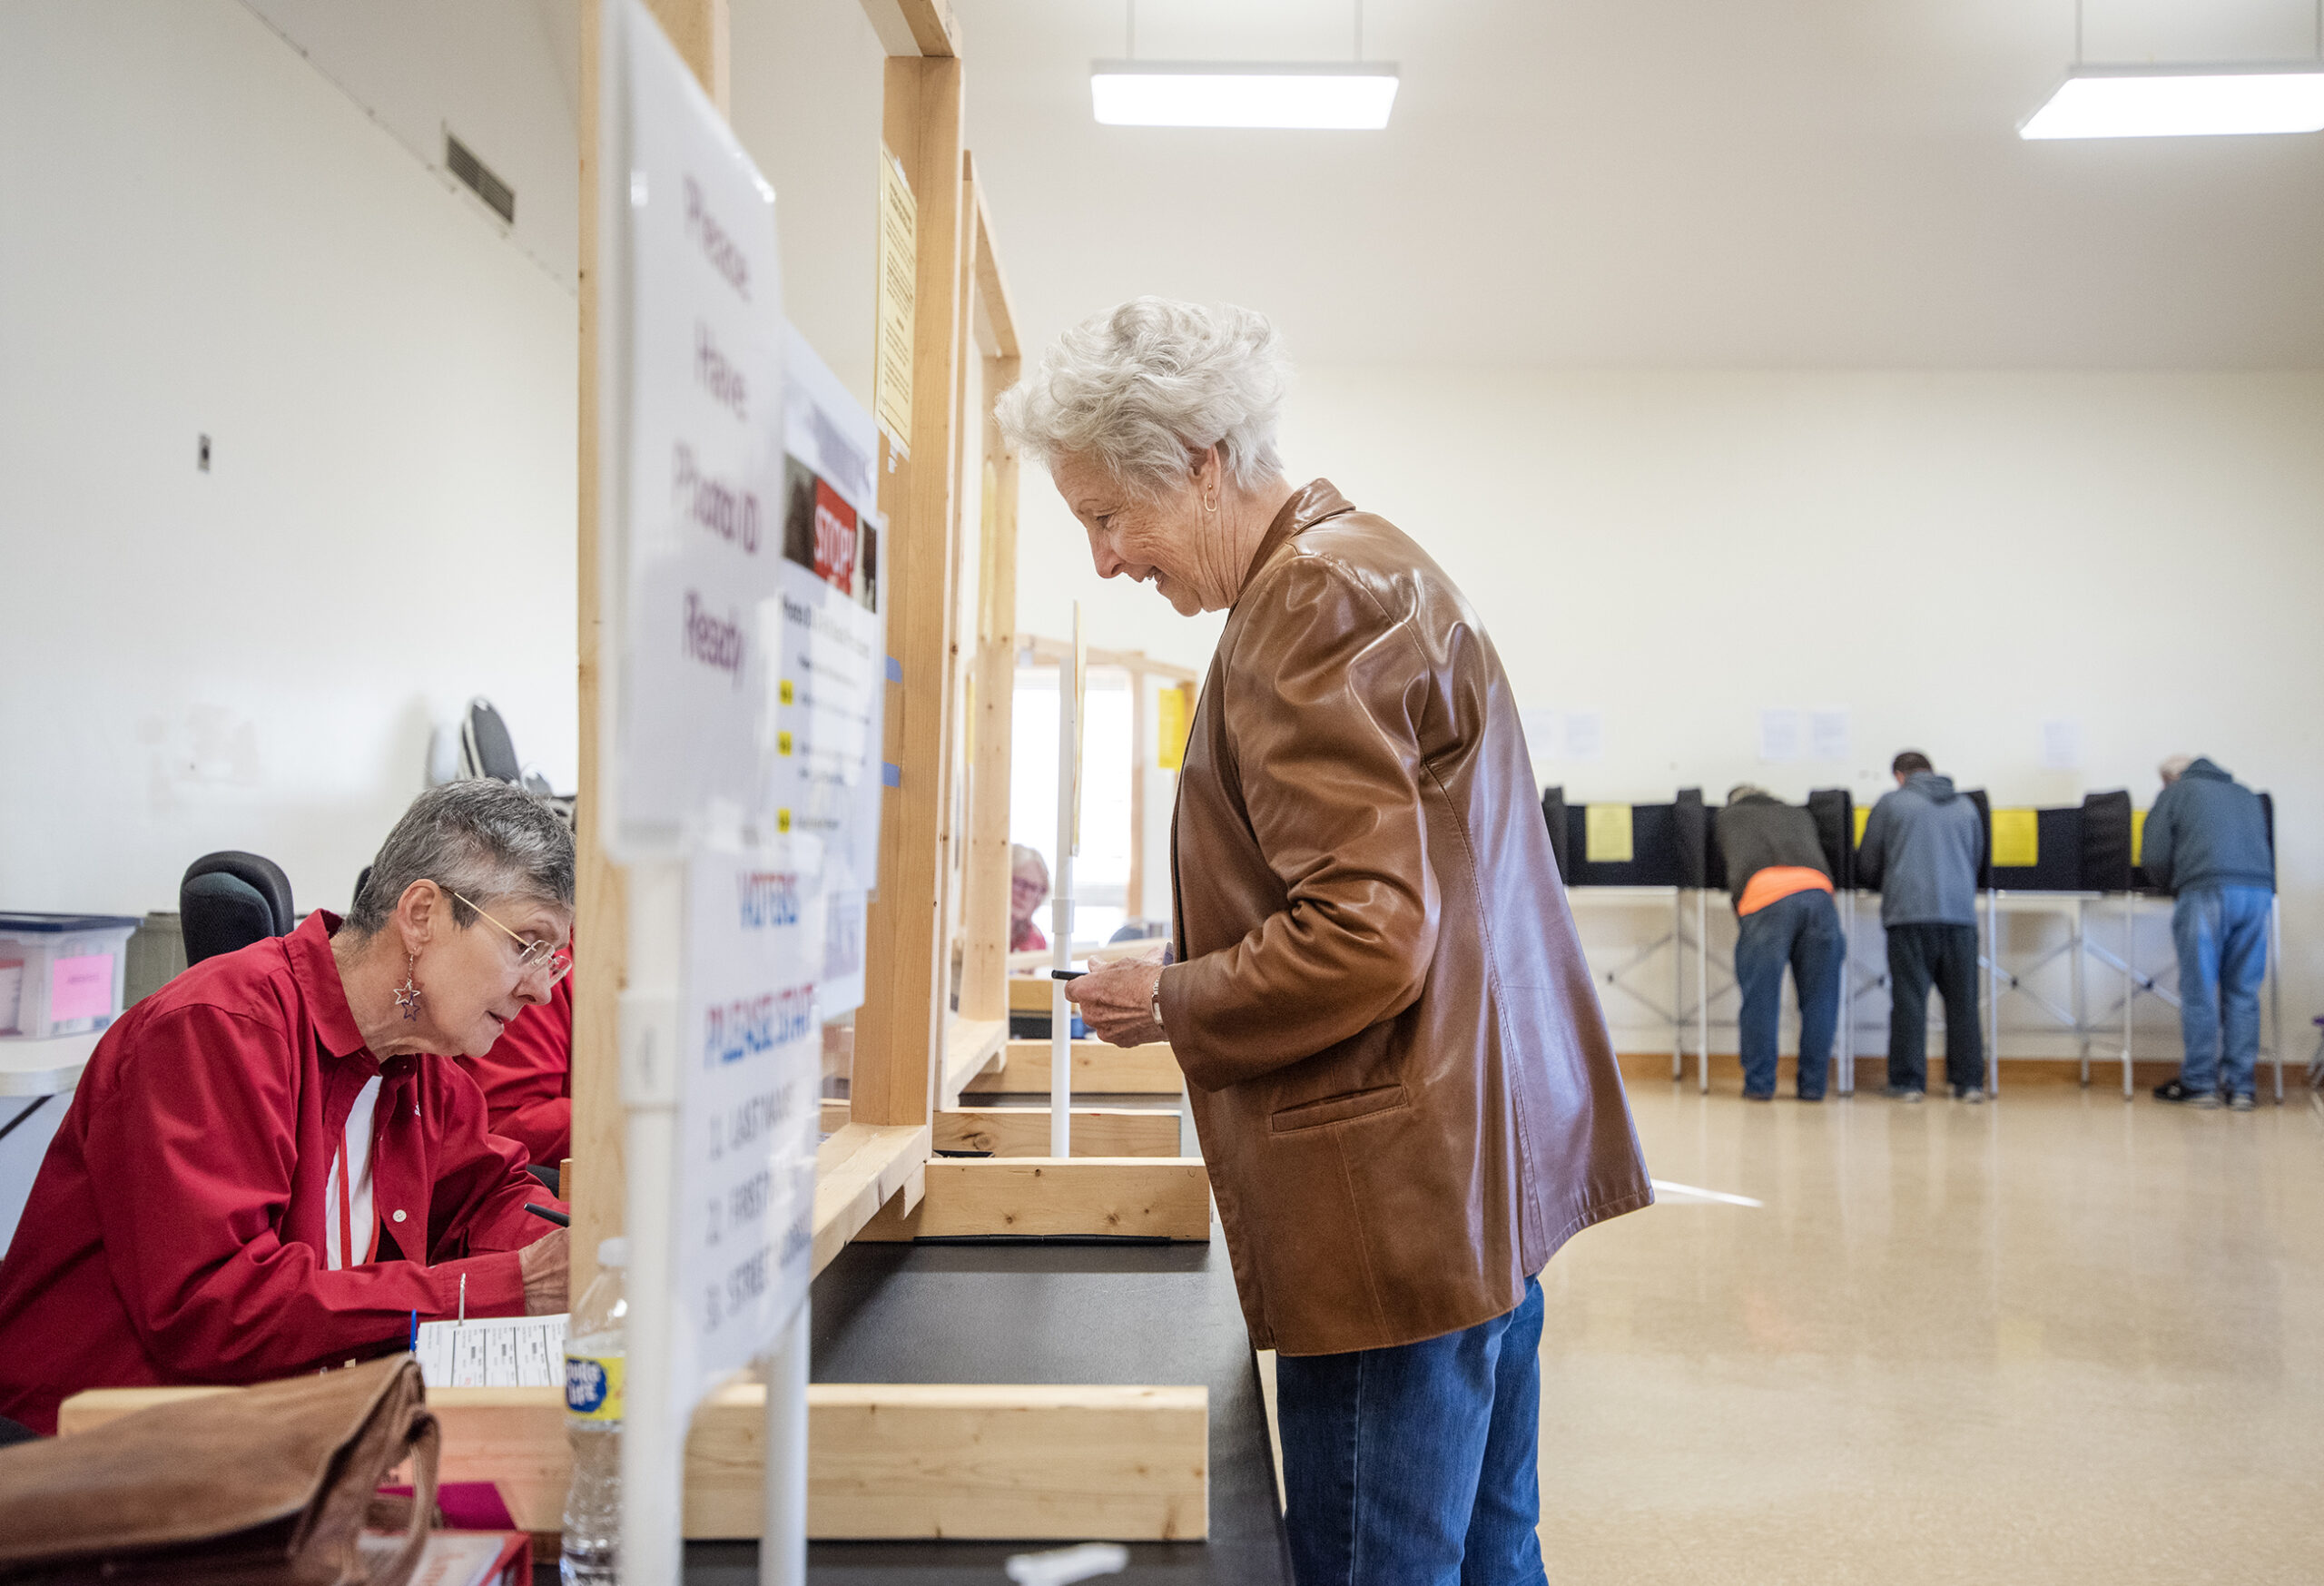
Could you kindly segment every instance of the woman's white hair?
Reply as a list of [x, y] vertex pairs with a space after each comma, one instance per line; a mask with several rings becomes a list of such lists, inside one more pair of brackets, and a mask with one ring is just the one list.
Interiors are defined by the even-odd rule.
[[1093, 457], [1125, 488], [1147, 499], [1187, 478], [1193, 455], [1216, 445], [1228, 477], [1246, 488], [1264, 484], [1282, 475], [1275, 433], [1290, 372], [1281, 337], [1264, 314], [1231, 305], [1204, 306], [1148, 296], [1130, 300], [1064, 333], [1045, 353], [1038, 370], [1001, 395], [996, 415], [1009, 442], [1047, 466], [1062, 455]]

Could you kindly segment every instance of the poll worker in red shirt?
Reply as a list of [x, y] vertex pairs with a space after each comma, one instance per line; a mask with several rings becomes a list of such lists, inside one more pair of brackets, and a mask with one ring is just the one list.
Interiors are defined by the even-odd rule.
[[576, 871], [571, 835], [553, 815], [515, 787], [468, 780], [423, 793], [389, 834], [347, 921], [313, 912], [290, 934], [198, 964], [129, 1010], [100, 1040], [39, 1173], [0, 1275], [0, 1414], [51, 1433], [62, 1399], [91, 1386], [257, 1383], [405, 1348], [413, 1321], [468, 1315], [553, 1314], [566, 1309], [566, 1235], [523, 1208], [547, 1200], [514, 1143], [488, 1133], [484, 1099], [451, 1056], [486, 1051], [525, 1008], [546, 1002], [566, 969]]
[[556, 1170], [570, 1153], [570, 1071], [573, 1024], [571, 980], [559, 979], [547, 1002], [524, 1009], [487, 1052], [481, 1055], [459, 1054], [456, 1059], [484, 1096], [491, 1131], [520, 1144], [532, 1165]]

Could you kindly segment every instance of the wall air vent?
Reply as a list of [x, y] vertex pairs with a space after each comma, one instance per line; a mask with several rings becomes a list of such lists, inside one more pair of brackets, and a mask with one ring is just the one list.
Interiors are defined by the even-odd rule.
[[513, 224], [516, 196], [513, 190], [447, 130], [445, 136], [445, 163], [448, 170], [469, 189], [505, 222]]

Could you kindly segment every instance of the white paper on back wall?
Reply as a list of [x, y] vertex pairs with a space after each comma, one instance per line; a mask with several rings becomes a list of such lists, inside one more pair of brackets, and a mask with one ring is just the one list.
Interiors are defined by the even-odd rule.
[[1604, 724], [1602, 713], [1593, 710], [1567, 711], [1563, 717], [1563, 758], [1572, 761], [1588, 763], [1600, 761], [1604, 753]]
[[1759, 759], [1762, 763], [1777, 763], [1796, 762], [1800, 756], [1801, 723], [1799, 711], [1789, 708], [1766, 708], [1758, 712]]
[[1521, 708], [1519, 714], [1530, 756], [1536, 761], [1554, 759], [1559, 755], [1559, 727], [1561, 713], [1553, 707]]
[[1852, 737], [1850, 712], [1845, 707], [1813, 709], [1808, 715], [1809, 758], [1820, 762], [1846, 762], [1852, 758]]
[[2078, 719], [2064, 718], [2044, 721], [2041, 727], [2041, 764], [2046, 770], [2073, 771], [2081, 769], [2083, 762], [2082, 741], [2082, 724]]

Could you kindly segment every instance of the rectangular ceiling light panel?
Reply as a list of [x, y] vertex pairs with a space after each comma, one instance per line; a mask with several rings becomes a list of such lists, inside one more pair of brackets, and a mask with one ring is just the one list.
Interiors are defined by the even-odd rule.
[[1387, 124], [1399, 81], [1394, 64], [1185, 63], [1103, 61], [1093, 64], [1091, 83], [1095, 120], [1107, 125], [1324, 130], [1383, 130]]
[[2030, 140], [2189, 136], [2307, 133], [2324, 130], [2324, 65], [2302, 62], [2297, 65], [2211, 65], [2158, 68], [2084, 68], [2072, 74], [2043, 106], [2019, 126], [2020, 137]]

